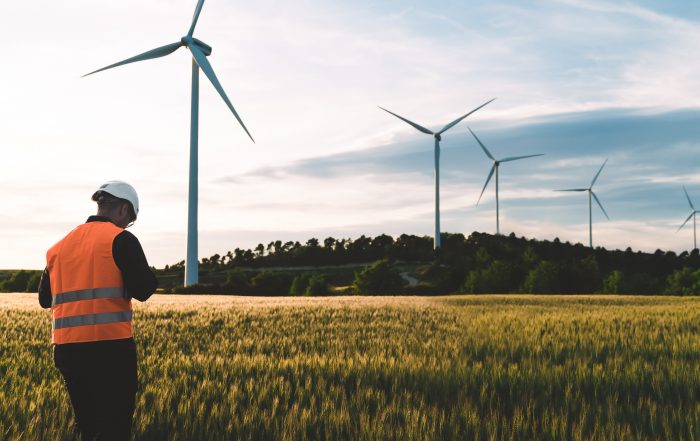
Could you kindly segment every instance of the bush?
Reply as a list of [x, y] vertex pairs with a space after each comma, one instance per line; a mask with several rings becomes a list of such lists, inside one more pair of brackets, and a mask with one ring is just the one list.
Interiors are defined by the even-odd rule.
[[329, 294], [330, 290], [325, 278], [324, 274], [314, 274], [308, 279], [308, 284], [303, 294], [310, 295], [325, 295]]
[[41, 275], [40, 271], [19, 270], [12, 273], [7, 279], [0, 281], [0, 292], [37, 292]]
[[624, 276], [623, 272], [619, 270], [613, 271], [605, 278], [602, 289], [603, 293], [614, 294], [619, 294], [624, 293]]
[[666, 293], [674, 295], [696, 295], [700, 294], [700, 270], [693, 271], [690, 267], [686, 267], [675, 271], [667, 278], [667, 286]]
[[270, 295], [281, 296], [286, 295], [290, 292], [291, 278], [290, 274], [271, 271], [262, 271], [253, 277], [251, 280], [252, 289], [255, 294], [262, 295]]
[[249, 275], [245, 272], [239, 268], [235, 268], [227, 273], [226, 281], [223, 287], [226, 292], [231, 293], [244, 294], [248, 294], [251, 292], [250, 279]]
[[435, 291], [446, 292], [453, 292], [459, 290], [467, 274], [463, 266], [453, 266], [442, 264], [436, 261], [430, 265], [419, 268], [416, 273], [420, 280], [424, 282]]
[[555, 264], [549, 261], [542, 261], [533, 269], [529, 272], [524, 282], [523, 290], [528, 293], [542, 294], [549, 293], [556, 293], [561, 291], [560, 282], [560, 268]]
[[512, 263], [496, 260], [487, 268], [483, 270], [474, 270], [470, 271], [464, 284], [463, 291], [471, 293], [508, 293], [517, 290], [519, 283], [519, 273]]
[[563, 286], [562, 292], [575, 293], [594, 293], [599, 291], [602, 286], [602, 278], [598, 263], [594, 256], [591, 255], [579, 261], [574, 261], [572, 265], [567, 265], [562, 278]]
[[289, 291], [289, 295], [300, 295], [305, 294], [311, 277], [311, 273], [306, 272], [296, 275], [292, 281]]
[[42, 272], [33, 272], [28, 281], [27, 280], [27, 284], [25, 292], [38, 292], [39, 286], [39, 285], [41, 278]]
[[603, 293], [618, 294], [660, 294], [663, 290], [660, 281], [656, 278], [647, 274], [634, 273], [630, 275], [619, 270], [614, 270], [604, 280], [602, 291]]
[[174, 294], [222, 294], [222, 288], [215, 284], [193, 284], [195, 285], [183, 286], [178, 286], [170, 288], [167, 292]]
[[353, 285], [353, 290], [359, 294], [394, 294], [399, 292], [404, 286], [403, 280], [397, 269], [393, 267], [387, 259], [382, 259], [366, 267], [361, 271], [355, 273], [355, 279]]

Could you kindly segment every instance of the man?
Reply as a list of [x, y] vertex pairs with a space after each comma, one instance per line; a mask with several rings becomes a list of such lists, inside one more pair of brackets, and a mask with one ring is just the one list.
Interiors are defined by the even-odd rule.
[[40, 282], [39, 291], [39, 304], [52, 310], [52, 342], [54, 346], [54, 362], [63, 377], [68, 390], [75, 417], [75, 428], [83, 440], [130, 440], [137, 382], [136, 352], [131, 323], [132, 312], [131, 297], [145, 302], [157, 288], [157, 281], [148, 264], [141, 246], [136, 237], [125, 229], [136, 220], [139, 210], [138, 196], [133, 186], [121, 181], [108, 181], [91, 196], [98, 206], [97, 214], [73, 230], [47, 252], [47, 265]]

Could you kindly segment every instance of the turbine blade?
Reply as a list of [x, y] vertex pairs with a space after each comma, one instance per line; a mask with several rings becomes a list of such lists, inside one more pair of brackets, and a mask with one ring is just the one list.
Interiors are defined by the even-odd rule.
[[162, 57], [170, 54], [183, 45], [181, 42], [177, 42], [156, 48], [138, 55], [91, 72], [82, 76], [83, 77], [112, 68], [131, 63], [141, 61]]
[[494, 163], [487, 178], [483, 188], [476, 205], [478, 205], [489, 182], [494, 173], [496, 167], [495, 163]]
[[528, 158], [540, 156], [545, 155], [543, 154], [533, 154], [535, 155], [530, 155], [515, 157], [510, 157], [502, 159], [498, 162], [506, 162], [518, 160]]
[[583, 189], [579, 188], [577, 189], [571, 189], [555, 190], [553, 191], [566, 192], [579, 192], [588, 191], [588, 189]]
[[483, 150], [487, 156], [491, 159], [495, 161], [495, 159], [492, 155], [480, 140], [471, 129], [471, 128], [468, 127], [468, 128], [471, 133]]
[[212, 84], [229, 108], [244, 130], [251, 140], [255, 143], [254, 139], [237, 113], [218, 80], [212, 68], [203, 52], [195, 45], [189, 45], [188, 47], [192, 54], [196, 62], [208, 78]]
[[602, 165], [593, 179], [590, 186], [592, 188], [594, 184], [599, 176], [603, 168], [606, 164], [608, 159], [606, 159]]
[[680, 231], [687, 223], [693, 216], [696, 213], [692, 212], [688, 217], [678, 229], [676, 232]]
[[591, 191], [591, 193], [593, 197], [597, 203], [600, 208], [603, 212], [608, 220], [609, 220], [609, 217], [602, 205], [600, 201], [595, 193]]
[[438, 134], [441, 134], [448, 130], [454, 126], [473, 113], [490, 103], [496, 99], [497, 98], [494, 98], [472, 110], [466, 114], [460, 117], [452, 122], [448, 124], [439, 131]]
[[413, 122], [394, 113], [386, 109], [379, 106], [378, 107], [382, 110], [383, 110], [400, 119], [412, 126], [418, 130], [424, 133], [432, 135], [435, 133]]
[[196, 6], [195, 11], [193, 15], [193, 19], [189, 30], [187, 35], [191, 37], [192, 36], [198, 20], [204, 1], [205, 0], [199, 0]]
[[692, 210], [696, 210], [695, 209], [691, 200], [689, 196], [685, 187], [684, 185], [683, 187], [684, 191], [690, 206]]

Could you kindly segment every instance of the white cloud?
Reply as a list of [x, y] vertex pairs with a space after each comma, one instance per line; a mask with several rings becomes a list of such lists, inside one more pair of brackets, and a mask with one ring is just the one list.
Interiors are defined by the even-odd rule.
[[[202, 75], [200, 110], [200, 223], [203, 255], [220, 251], [224, 240], [213, 239], [219, 232], [246, 231], [249, 235], [231, 234], [246, 247], [256, 241], [255, 235], [296, 234], [317, 231], [401, 231], [432, 234], [433, 186], [425, 171], [388, 176], [355, 173], [344, 176], [309, 177], [283, 174], [271, 180], [249, 175], [264, 166], [278, 171], [293, 161], [399, 143], [411, 144], [422, 135], [376, 108], [379, 104], [429, 127], [438, 127], [495, 95], [500, 98], [464, 122], [472, 126], [500, 128], [551, 120], [550, 115], [605, 108], [679, 108], [698, 105], [700, 64], [692, 55], [700, 42], [699, 24], [627, 3], [570, 1], [522, 6], [518, 3], [494, 2], [468, 9], [448, 3], [431, 4], [431, 10], [374, 2], [370, 4], [302, 1], [237, 4], [210, 1], [205, 4], [196, 35], [214, 47], [210, 60], [228, 94], [258, 142], [253, 146]], [[135, 183], [144, 201], [144, 212], [134, 231], [155, 251], [152, 260], [159, 265], [179, 260], [183, 254], [186, 218], [189, 105], [189, 58], [183, 49], [169, 57], [128, 66], [80, 80], [83, 73], [177, 39], [186, 32], [194, 2], [189, 0], [143, 2], [128, 0], [120, 2], [0, 2], [0, 26], [10, 39], [4, 54], [15, 68], [0, 71], [0, 131], [4, 157], [0, 193], [7, 214], [0, 219], [0, 240], [13, 252], [0, 254], [0, 267], [37, 267], [36, 256], [94, 209], [88, 195], [103, 180], [121, 178]], [[504, 174], [503, 192], [505, 226], [518, 201], [555, 200], [560, 196], [548, 187], [562, 179], [592, 176], [602, 157], [579, 149], [531, 167], [526, 186], [519, 187]], [[494, 229], [489, 195], [478, 209], [473, 206], [488, 169], [477, 174], [452, 172], [463, 182], [443, 186], [444, 230]], [[696, 174], [686, 171], [675, 177], [663, 177], [663, 170], [637, 168], [640, 180], [653, 183], [697, 183]], [[673, 147], [691, 156], [697, 146], [690, 142]], [[238, 180], [225, 185], [215, 179], [233, 175]], [[530, 231], [520, 216], [510, 224]], [[449, 142], [460, 140], [456, 128]], [[557, 172], [577, 165], [576, 171]]]

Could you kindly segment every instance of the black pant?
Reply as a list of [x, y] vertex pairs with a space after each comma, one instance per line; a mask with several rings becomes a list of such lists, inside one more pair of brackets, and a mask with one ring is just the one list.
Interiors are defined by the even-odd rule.
[[137, 385], [137, 370], [135, 341], [131, 338], [127, 339], [82, 343], [54, 345], [54, 362], [64, 378], [74, 411], [76, 433], [80, 434], [83, 441], [106, 440], [115, 441], [130, 440], [131, 428], [135, 404], [135, 396]]

